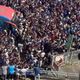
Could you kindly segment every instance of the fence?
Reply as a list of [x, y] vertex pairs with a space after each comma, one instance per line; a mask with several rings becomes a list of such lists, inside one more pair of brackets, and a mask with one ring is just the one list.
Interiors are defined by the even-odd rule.
[[[41, 79], [45, 80], [43, 79], [50, 80], [55, 80], [53, 79], [58, 80], [67, 80], [65, 79], [70, 80], [80, 80], [80, 76], [79, 78], [80, 74], [76, 72], [75, 73], [63, 71], [64, 70], [54, 71], [53, 69], [51, 70], [45, 70], [41, 69], [40, 73], [41, 71]], [[67, 63], [67, 61], [69, 61], [70, 58], [70, 61], [73, 59], [77, 61], [78, 59], [78, 55], [80, 52], [80, 50], [76, 50], [78, 51], [74, 51], [65, 53], [64, 54], [65, 63]], [[28, 70], [28, 71], [33, 73], [34, 74], [33, 70]]]
[[78, 51], [73, 51], [64, 53], [64, 55], [65, 63], [70, 62], [73, 60], [75, 60], [75, 62], [78, 61], [78, 55], [80, 52], [80, 50], [76, 50]]
[[[48, 75], [50, 76], [51, 75], [55, 75], [55, 77], [60, 78], [66, 78], [70, 80], [80, 80], [79, 77], [79, 72], [76, 73], [75, 71], [75, 73], [71, 72], [73, 73], [67, 72], [62, 71], [64, 70], [60, 71], [54, 71], [53, 69], [53, 71], [49, 73], [50, 72], [45, 72], [50, 74]], [[72, 64], [73, 63], [78, 63], [79, 62], [80, 64], [80, 61], [78, 59], [78, 55], [80, 52], [80, 50], [75, 51], [67, 52], [63, 54], [64, 58], [64, 64], [68, 63]]]
[[[72, 73], [61, 71], [48, 70], [45, 70], [41, 69], [40, 73], [41, 71], [41, 79], [45, 80], [43, 79], [51, 80], [58, 79], [59, 80], [63, 80], [67, 79], [70, 80], [79, 80], [79, 73]], [[33, 70], [29, 70], [29, 72], [32, 72], [34, 74]]]
[[44, 71], [48, 78], [49, 77], [60, 79], [64, 79], [65, 80], [65, 79], [74, 80], [79, 80], [79, 73], [72, 73], [60, 71]]

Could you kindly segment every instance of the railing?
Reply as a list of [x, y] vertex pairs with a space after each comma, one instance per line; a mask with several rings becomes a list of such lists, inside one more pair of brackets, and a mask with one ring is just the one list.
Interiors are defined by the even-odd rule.
[[[50, 75], [48, 76], [52, 76], [51, 75], [58, 78], [69, 78], [69, 80], [79, 80], [79, 73], [73, 73], [61, 71], [56, 71], [53, 70], [49, 72], [49, 71], [45, 72]], [[76, 63], [80, 62], [78, 59], [78, 55], [80, 52], [80, 50], [76, 50], [78, 51], [73, 51], [64, 53], [64, 64], [69, 63]]]
[[[62, 70], [58, 71], [50, 70], [52, 71], [47, 71], [43, 70], [43, 73], [44, 71], [46, 75], [47, 73], [48, 77], [50, 76], [55, 77], [60, 79], [61, 78], [66, 78], [70, 80], [79, 80], [79, 73], [77, 72], [73, 73], [75, 72], [70, 73], [72, 72], [65, 72]], [[79, 59], [78, 61], [78, 55], [80, 52], [80, 50], [75, 51], [67, 52], [63, 54], [64, 56], [64, 64], [68, 63], [66, 62], [72, 63], [73, 60], [74, 63], [78, 63]]]
[[[50, 80], [50, 78], [53, 79], [63, 79], [61, 80], [65, 79], [74, 80], [79, 80], [79, 73], [72, 73], [60, 71], [47, 70], [45, 70], [41, 69], [40, 73], [41, 71], [41, 78], [43, 78], [43, 77], [47, 79], [49, 78]], [[31, 72], [34, 74], [33, 70], [28, 70]]]
[[[62, 80], [68, 79], [68, 80], [80, 80], [79, 76], [80, 77], [80, 74], [78, 72], [66, 72], [62, 70], [59, 70], [59, 71], [54, 71], [53, 69], [52, 70], [43, 70], [43, 69], [40, 70], [41, 73], [41, 78], [43, 78], [44, 77], [44, 78], [49, 80], [49, 79], [51, 80], [52, 79], [53, 80], [53, 79], [61, 79]], [[67, 52], [67, 53], [64, 53], [65, 64], [66, 63], [66, 61], [69, 61], [69, 57], [71, 61], [72, 59], [74, 59], [78, 61], [78, 55], [80, 53], [80, 50], [77, 50], [77, 51]], [[32, 70], [28, 70], [29, 72], [32, 72], [33, 75], [34, 75], [33, 69]], [[50, 79], [50, 78], [52, 78]]]
[[65, 63], [70, 62], [74, 59], [74, 60], [78, 60], [78, 55], [80, 52], [80, 50], [76, 50], [78, 51], [73, 51], [64, 53], [64, 55]]
[[61, 79], [72, 79], [75, 80], [73, 79], [78, 80], [79, 78], [79, 73], [72, 73], [59, 71], [45, 71], [45, 72], [49, 78], [50, 77]]

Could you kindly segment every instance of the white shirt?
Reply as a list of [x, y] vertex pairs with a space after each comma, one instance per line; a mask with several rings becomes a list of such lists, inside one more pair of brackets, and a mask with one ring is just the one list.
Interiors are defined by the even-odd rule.
[[6, 59], [6, 64], [9, 64], [9, 58]]
[[58, 0], [59, 2], [63, 0]]
[[2, 73], [5, 75], [7, 75], [7, 72], [8, 66], [2, 66]]
[[23, 68], [22, 70], [21, 68], [22, 75], [24, 75], [25, 76], [28, 69], [29, 68]]
[[41, 57], [44, 57], [45, 56], [45, 52], [42, 52], [41, 55]]
[[9, 58], [8, 53], [7, 51], [5, 54], [6, 58]]
[[19, 75], [20, 75], [19, 71], [22, 69], [16, 68], [16, 74]]

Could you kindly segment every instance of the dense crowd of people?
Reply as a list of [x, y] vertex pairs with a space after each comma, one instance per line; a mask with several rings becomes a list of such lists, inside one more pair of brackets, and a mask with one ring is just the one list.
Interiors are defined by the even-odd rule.
[[64, 53], [68, 50], [66, 46], [66, 44], [68, 41], [68, 37], [71, 35], [73, 38], [71, 49], [74, 50], [80, 49], [80, 4], [79, 0], [0, 0], [0, 5], [4, 5], [9, 6], [16, 10], [17, 11], [15, 17], [14, 22], [17, 26], [17, 30], [18, 32], [15, 37], [10, 31], [8, 33], [7, 30], [5, 30], [2, 32], [0, 32], [0, 56], [1, 54], [0, 59], [4, 59], [5, 60], [0, 60], [6, 62], [6, 64], [8, 64], [13, 63], [17, 65], [21, 68], [30, 68], [34, 67], [35, 64], [39, 64], [39, 68], [40, 67], [44, 68], [49, 66], [50, 64], [51, 66], [52, 58], [52, 54], [55, 53]]

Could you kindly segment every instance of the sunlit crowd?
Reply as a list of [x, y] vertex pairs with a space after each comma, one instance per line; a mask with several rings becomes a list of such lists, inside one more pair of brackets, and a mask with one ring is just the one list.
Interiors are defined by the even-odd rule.
[[55, 54], [61, 54], [67, 52], [68, 50], [66, 46], [67, 41], [68, 43], [68, 38], [70, 35], [73, 36], [73, 40], [71, 46], [71, 50], [76, 50], [80, 49], [80, 4], [79, 0], [0, 0], [0, 5], [5, 5], [10, 7], [16, 10], [17, 11], [16, 14], [14, 22], [17, 26], [17, 30], [18, 32], [15, 37], [10, 31], [8, 33], [7, 30], [5, 30], [2, 32], [0, 32], [0, 60], [1, 66], [5, 64], [8, 65], [12, 64], [16, 66], [21, 69], [30, 69], [34, 67], [36, 65], [40, 67], [40, 68], [44, 68], [44, 69], [49, 67], [52, 63], [52, 55]]

